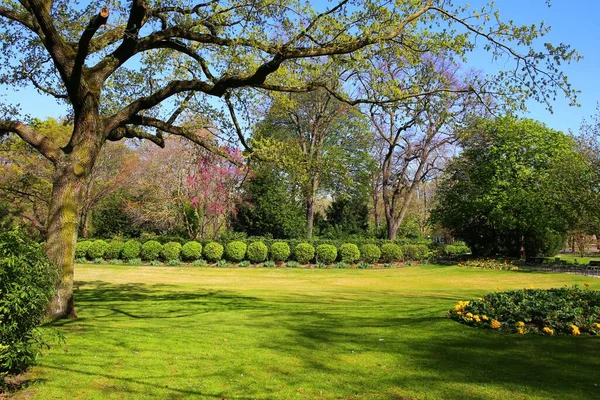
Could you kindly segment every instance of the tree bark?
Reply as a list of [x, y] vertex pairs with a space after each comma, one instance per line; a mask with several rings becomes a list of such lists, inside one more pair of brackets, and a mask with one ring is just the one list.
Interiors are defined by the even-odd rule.
[[73, 295], [73, 280], [75, 251], [78, 229], [78, 207], [85, 182], [83, 176], [78, 176], [75, 172], [71, 162], [64, 165], [57, 167], [53, 183], [52, 195], [49, 212], [49, 219], [46, 251], [49, 258], [60, 270], [60, 280], [53, 298], [47, 308], [46, 315], [54, 319], [65, 318], [76, 318], [77, 316], [74, 306]]
[[314, 205], [315, 201], [314, 196], [311, 196], [306, 202], [306, 209], [307, 223], [306, 236], [308, 240], [312, 239], [313, 232], [314, 218]]

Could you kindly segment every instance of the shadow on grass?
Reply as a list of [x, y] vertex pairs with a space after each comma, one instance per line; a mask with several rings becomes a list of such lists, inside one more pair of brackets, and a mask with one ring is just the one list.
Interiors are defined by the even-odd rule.
[[[302, 374], [292, 373], [286, 364], [272, 363], [259, 359], [252, 360], [254, 353], [268, 352], [281, 360], [294, 360], [293, 365], [301, 365], [301, 371], [316, 371], [318, 381], [337, 381], [332, 393], [343, 393], [343, 398], [359, 393], [376, 393], [379, 398], [409, 398], [404, 394], [395, 396], [392, 391], [405, 389], [410, 393], [428, 393], [435, 398], [488, 399], [485, 387], [501, 388], [505, 393], [528, 393], [543, 398], [600, 398], [598, 371], [600, 371], [600, 340], [592, 337], [563, 337], [517, 336], [467, 327], [445, 318], [443, 313], [456, 302], [452, 296], [398, 296], [353, 297], [349, 295], [333, 296], [304, 296], [300, 293], [268, 299], [240, 295], [232, 291], [178, 291], [169, 285], [117, 284], [96, 281], [77, 283], [76, 299], [80, 308], [93, 310], [94, 314], [89, 318], [116, 325], [113, 329], [118, 336], [120, 318], [133, 321], [148, 319], [165, 320], [162, 325], [154, 324], [145, 329], [156, 329], [158, 333], [170, 332], [173, 328], [196, 329], [205, 323], [195, 317], [205, 313], [250, 312], [252, 318], [232, 322], [246, 329], [235, 332], [253, 336], [253, 346], [244, 350], [252, 361], [251, 368], [268, 370], [273, 381], [286, 388], [307, 386], [307, 378]], [[236, 397], [236, 393], [210, 393], [172, 385], [168, 376], [156, 377], [150, 381], [120, 376], [115, 373], [86, 371], [86, 367], [99, 368], [93, 365], [77, 367], [54, 364], [43, 364], [48, 368], [120, 381], [171, 392], [176, 396], [196, 396], [200, 398], [273, 398], [272, 386], [248, 392]], [[85, 325], [88, 320], [81, 318], [77, 320], [61, 321], [52, 325]], [[211, 330], [229, 322], [225, 320], [212, 322]], [[174, 322], [170, 326], [167, 318], [181, 318], [186, 323]], [[210, 379], [211, 375], [202, 375], [197, 378]], [[169, 382], [168, 388], [158, 382]]]

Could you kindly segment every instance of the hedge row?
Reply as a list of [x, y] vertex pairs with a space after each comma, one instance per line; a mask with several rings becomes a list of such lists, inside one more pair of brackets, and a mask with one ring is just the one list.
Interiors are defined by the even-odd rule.
[[[330, 243], [317, 244], [298, 241], [271, 241], [267, 244], [262, 241], [247, 242], [243, 241], [231, 241], [225, 244], [212, 241], [202, 242], [190, 241], [183, 244], [175, 241], [167, 242], [163, 244], [156, 240], [149, 240], [142, 243], [134, 238], [126, 241], [114, 240], [109, 241], [99, 240], [77, 242], [76, 258], [94, 260], [101, 259], [124, 260], [141, 259], [148, 262], [159, 260], [168, 261], [182, 260], [191, 262], [202, 259], [212, 263], [222, 260], [238, 263], [246, 260], [255, 264], [267, 261], [282, 262], [292, 259], [302, 264], [312, 263], [332, 264], [336, 261], [351, 264], [361, 261], [369, 263], [383, 262], [387, 263], [399, 261], [423, 261], [434, 258], [435, 254], [426, 244], [409, 244], [399, 245], [389, 241], [379, 245], [375, 243], [365, 243], [361, 245], [354, 243], [341, 243], [337, 245]], [[453, 246], [446, 254], [458, 254], [462, 251], [469, 252], [466, 246]]]

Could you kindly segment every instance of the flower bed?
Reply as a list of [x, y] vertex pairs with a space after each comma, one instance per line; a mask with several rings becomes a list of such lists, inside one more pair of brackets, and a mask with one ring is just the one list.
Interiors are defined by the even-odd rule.
[[493, 259], [479, 259], [475, 260], [472, 260], [457, 264], [460, 267], [475, 269], [502, 270], [510, 270], [512, 271], [519, 270], [519, 267], [513, 264], [509, 261], [501, 261]]
[[545, 335], [571, 335], [576, 336], [582, 334], [600, 335], [600, 291], [589, 290], [575, 286], [571, 287], [547, 289], [528, 289], [491, 293], [479, 298], [468, 301], [461, 301], [449, 311], [450, 318], [467, 325], [521, 334], [533, 333]]

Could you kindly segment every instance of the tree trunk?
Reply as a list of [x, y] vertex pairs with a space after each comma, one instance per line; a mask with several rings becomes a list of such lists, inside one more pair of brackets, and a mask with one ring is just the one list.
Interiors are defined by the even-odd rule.
[[313, 195], [311, 198], [307, 200], [306, 205], [307, 227], [306, 232], [306, 236], [308, 240], [312, 239], [313, 232], [314, 218], [314, 207], [315, 199]]
[[81, 217], [81, 223], [80, 221], [81, 227], [81, 237], [84, 238], [88, 238], [89, 234], [88, 223], [88, 211], [83, 211]]
[[49, 218], [46, 251], [49, 258], [60, 270], [60, 280], [53, 298], [48, 306], [46, 315], [54, 319], [63, 318], [76, 318], [73, 297], [73, 281], [75, 250], [78, 230], [78, 207], [85, 182], [85, 178], [78, 168], [71, 163], [66, 163], [57, 167], [53, 182], [52, 194], [49, 212]]

